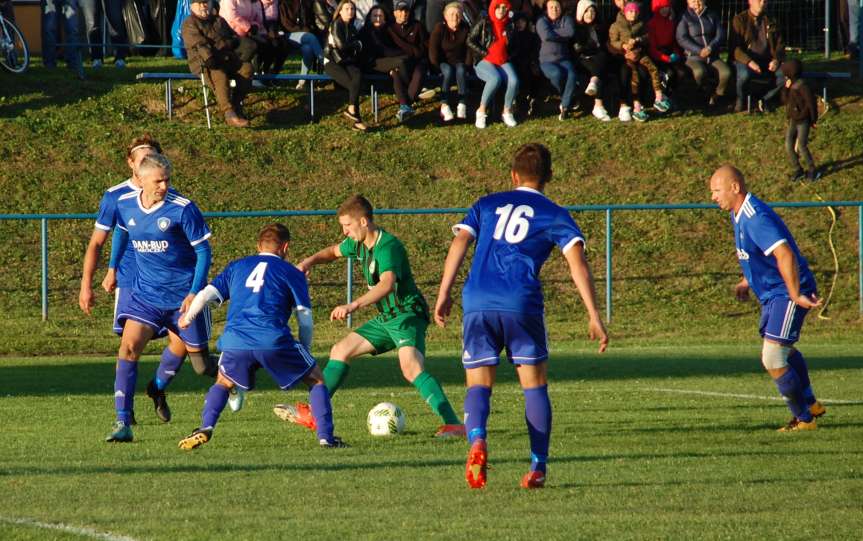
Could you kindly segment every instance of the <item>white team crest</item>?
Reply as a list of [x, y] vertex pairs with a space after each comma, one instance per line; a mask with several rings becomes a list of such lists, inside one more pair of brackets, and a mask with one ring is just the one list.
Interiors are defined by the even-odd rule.
[[136, 225], [134, 218], [131, 218], [128, 223], [129, 226], [131, 227]]
[[162, 231], [166, 231], [169, 227], [171, 223], [171, 219], [164, 217], [158, 219], [157, 224], [158, 228]]

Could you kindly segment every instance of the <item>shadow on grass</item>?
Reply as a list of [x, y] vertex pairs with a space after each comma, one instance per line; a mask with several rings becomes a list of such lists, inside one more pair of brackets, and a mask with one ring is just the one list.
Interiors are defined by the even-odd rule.
[[[727, 377], [743, 374], [761, 374], [763, 370], [758, 359], [758, 351], [755, 347], [749, 356], [741, 357], [731, 352], [720, 354], [710, 353], [694, 355], [630, 352], [604, 354], [586, 353], [576, 356], [553, 355], [548, 368], [550, 381], [576, 381], [588, 384], [593, 381], [638, 380], [681, 378], [704, 376]], [[65, 364], [13, 364], [7, 359], [0, 364], [0, 396], [36, 396], [105, 394], [113, 391], [114, 363], [111, 359], [95, 359], [91, 361]], [[367, 357], [354, 361], [352, 372], [343, 389], [359, 388], [410, 387], [402, 378], [396, 359], [390, 356], [382, 358]], [[447, 386], [463, 386], [464, 373], [458, 356], [430, 355], [425, 368]], [[811, 354], [807, 356], [810, 368], [817, 371], [861, 368], [863, 359], [859, 354], [844, 353], [840, 354]], [[202, 391], [213, 383], [209, 378], [196, 376], [190, 367], [185, 367], [170, 387], [171, 392]], [[138, 392], [142, 392], [157, 367], [155, 360], [148, 359], [140, 365]], [[516, 382], [514, 369], [502, 365], [498, 372], [498, 383]], [[278, 387], [261, 370], [258, 374], [258, 390], [274, 390]]]

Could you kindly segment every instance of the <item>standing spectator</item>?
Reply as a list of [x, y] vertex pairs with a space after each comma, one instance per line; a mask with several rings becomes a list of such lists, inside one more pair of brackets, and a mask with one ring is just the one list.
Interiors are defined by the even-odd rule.
[[820, 177], [808, 148], [808, 137], [810, 129], [815, 129], [818, 118], [817, 104], [814, 94], [800, 77], [802, 70], [802, 64], [797, 58], [784, 62], [780, 68], [786, 79], [782, 94], [783, 100], [786, 105], [786, 115], [788, 119], [788, 126], [786, 132], [785, 147], [793, 170], [790, 175], [791, 181], [803, 178], [804, 172], [800, 165], [798, 155], [803, 158], [806, 163], [807, 169], [805, 175], [808, 180], [815, 181]]
[[103, 64], [102, 32], [101, 31], [103, 12], [108, 21], [107, 27], [114, 50], [116, 68], [125, 68], [125, 59], [128, 53], [128, 38], [122, 12], [122, 2], [109, 0], [79, 0], [84, 22], [87, 40], [90, 46], [90, 55], [93, 68], [100, 68]]
[[[79, 20], [78, 15], [78, 0], [41, 0], [42, 47], [43, 61], [46, 68], [56, 68], [57, 31], [61, 18], [63, 23], [64, 37], [67, 44], [76, 44], [80, 42], [78, 31]], [[65, 59], [68, 66], [79, 80], [84, 80], [81, 51], [77, 45], [64, 45]]]
[[488, 11], [488, 17], [484, 17], [472, 29], [468, 38], [468, 44], [476, 61], [475, 70], [478, 77], [485, 83], [477, 111], [475, 124], [478, 129], [485, 129], [487, 120], [487, 109], [501, 83], [506, 84], [502, 120], [509, 128], [517, 125], [511, 109], [518, 91], [518, 79], [514, 67], [509, 61], [509, 36], [514, 30], [509, 13], [510, 5], [508, 0], [491, 0]]
[[370, 10], [360, 35], [363, 46], [362, 51], [363, 64], [365, 68], [389, 75], [392, 80], [393, 88], [400, 105], [398, 117], [400, 121], [405, 119], [409, 116], [402, 111], [406, 108], [413, 114], [406, 89], [409, 83], [410, 71], [407, 55], [393, 41], [388, 31], [388, 26], [392, 23], [383, 7], [376, 5]]
[[577, 82], [577, 76], [572, 58], [572, 50], [570, 45], [575, 32], [575, 25], [573, 19], [568, 15], [562, 15], [562, 7], [559, 0], [548, 0], [545, 5], [546, 13], [538, 19], [535, 27], [541, 41], [539, 56], [540, 67], [543, 73], [557, 90], [561, 96], [559, 120], [564, 120], [572, 105], [573, 96]]
[[665, 90], [671, 93], [679, 81], [686, 77], [687, 73], [684, 63], [683, 51], [676, 41], [675, 36], [675, 25], [674, 14], [671, 4], [671, 0], [652, 0], [651, 4], [652, 16], [647, 23], [648, 37], [648, 47], [649, 55], [659, 69], [665, 82]]
[[573, 48], [576, 55], [576, 59], [582, 67], [586, 69], [590, 75], [590, 79], [585, 91], [585, 94], [594, 98], [593, 116], [604, 122], [610, 121], [610, 117], [604, 106], [601, 94], [601, 85], [608, 62], [608, 55], [603, 49], [597, 31], [597, 13], [595, 0], [579, 0], [575, 11], [576, 21]]
[[736, 15], [733, 20], [729, 41], [730, 58], [733, 59], [736, 71], [736, 98], [735, 111], [740, 113], [745, 107], [746, 84], [753, 78], [765, 80], [771, 86], [762, 99], [766, 107], [771, 99], [776, 96], [784, 84], [784, 77], [779, 69], [785, 54], [783, 41], [777, 24], [765, 14], [767, 0], [749, 0], [749, 9]]
[[458, 1], [447, 3], [443, 12], [443, 22], [438, 22], [430, 36], [429, 57], [432, 65], [439, 69], [443, 77], [441, 88], [441, 106], [440, 113], [444, 122], [448, 122], [455, 118], [449, 103], [451, 96], [450, 90], [454, 77], [458, 90], [458, 103], [455, 116], [460, 119], [467, 119], [467, 105], [468, 87], [466, 77], [466, 67], [468, 54], [467, 39], [470, 30], [467, 24], [463, 21], [462, 6]]
[[[250, 62], [242, 60], [236, 49], [239, 45], [239, 39], [226, 20], [209, 10], [208, 0], [191, 0], [190, 8], [192, 15], [186, 18], [182, 26], [182, 36], [187, 52], [190, 71], [197, 75], [203, 73], [207, 83], [213, 90], [218, 105], [228, 125], [235, 127], [249, 127], [249, 121], [243, 117], [242, 101], [250, 89], [253, 67]], [[236, 84], [232, 94], [230, 84], [232, 78]]]
[[387, 27], [389, 35], [393, 41], [407, 57], [407, 72], [403, 73], [403, 78], [407, 76], [408, 85], [406, 92], [408, 103], [400, 105], [397, 117], [401, 123], [415, 113], [411, 105], [416, 101], [421, 89], [424, 78], [428, 70], [427, 51], [428, 37], [422, 24], [418, 21], [411, 18], [410, 4], [404, 0], [395, 0], [393, 7], [394, 23]]
[[[323, 62], [323, 54], [320, 42], [312, 31], [314, 26], [314, 16], [312, 0], [279, 0], [280, 4], [278, 9], [280, 21], [287, 32], [287, 39], [289, 43], [300, 50], [302, 59], [300, 74], [307, 74]], [[306, 82], [302, 80], [297, 84], [297, 89], [302, 89]]]
[[684, 50], [686, 57], [686, 66], [690, 69], [697, 84], [702, 87], [707, 70], [715, 73], [718, 81], [715, 91], [709, 99], [709, 103], [715, 103], [717, 98], [725, 95], [730, 80], [731, 72], [727, 64], [719, 58], [719, 51], [725, 40], [725, 31], [720, 19], [715, 13], [706, 9], [703, 0], [688, 0], [688, 8], [681, 18], [676, 30], [676, 38], [678, 43]]
[[328, 39], [324, 53], [324, 71], [340, 86], [346, 89], [349, 95], [348, 105], [344, 115], [353, 121], [352, 130], [365, 132], [369, 129], [363, 122], [360, 114], [359, 97], [363, 81], [359, 55], [362, 49], [362, 43], [355, 25], [356, 10], [352, 0], [341, 0], [337, 7], [336, 14], [329, 28]]
[[859, 0], [839, 0], [838, 13], [838, 23], [840, 38], [846, 57], [850, 59], [856, 59], [859, 52], [859, 12], [860, 8], [859, 4]]

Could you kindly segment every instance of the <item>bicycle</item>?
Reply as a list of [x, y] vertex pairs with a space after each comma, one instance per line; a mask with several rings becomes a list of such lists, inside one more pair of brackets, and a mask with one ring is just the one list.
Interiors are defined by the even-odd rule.
[[4, 17], [0, 11], [0, 66], [6, 70], [13, 73], [21, 73], [25, 71], [29, 65], [30, 56], [29, 52], [29, 48], [20, 29], [10, 20]]

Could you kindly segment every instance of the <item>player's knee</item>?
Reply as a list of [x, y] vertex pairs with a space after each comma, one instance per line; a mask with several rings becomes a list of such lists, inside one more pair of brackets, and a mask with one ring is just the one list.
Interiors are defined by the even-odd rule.
[[214, 358], [210, 356], [207, 348], [197, 351], [189, 351], [188, 354], [194, 372], [199, 375], [204, 375], [212, 377], [216, 376], [218, 372], [217, 365]]
[[329, 358], [331, 359], [338, 360], [343, 362], [347, 362], [350, 360], [352, 352], [348, 346], [340, 342], [332, 346]]
[[762, 363], [766, 370], [776, 370], [784, 368], [788, 366], [787, 359], [793, 353], [793, 348], [769, 341], [765, 341], [763, 345], [762, 354]]

